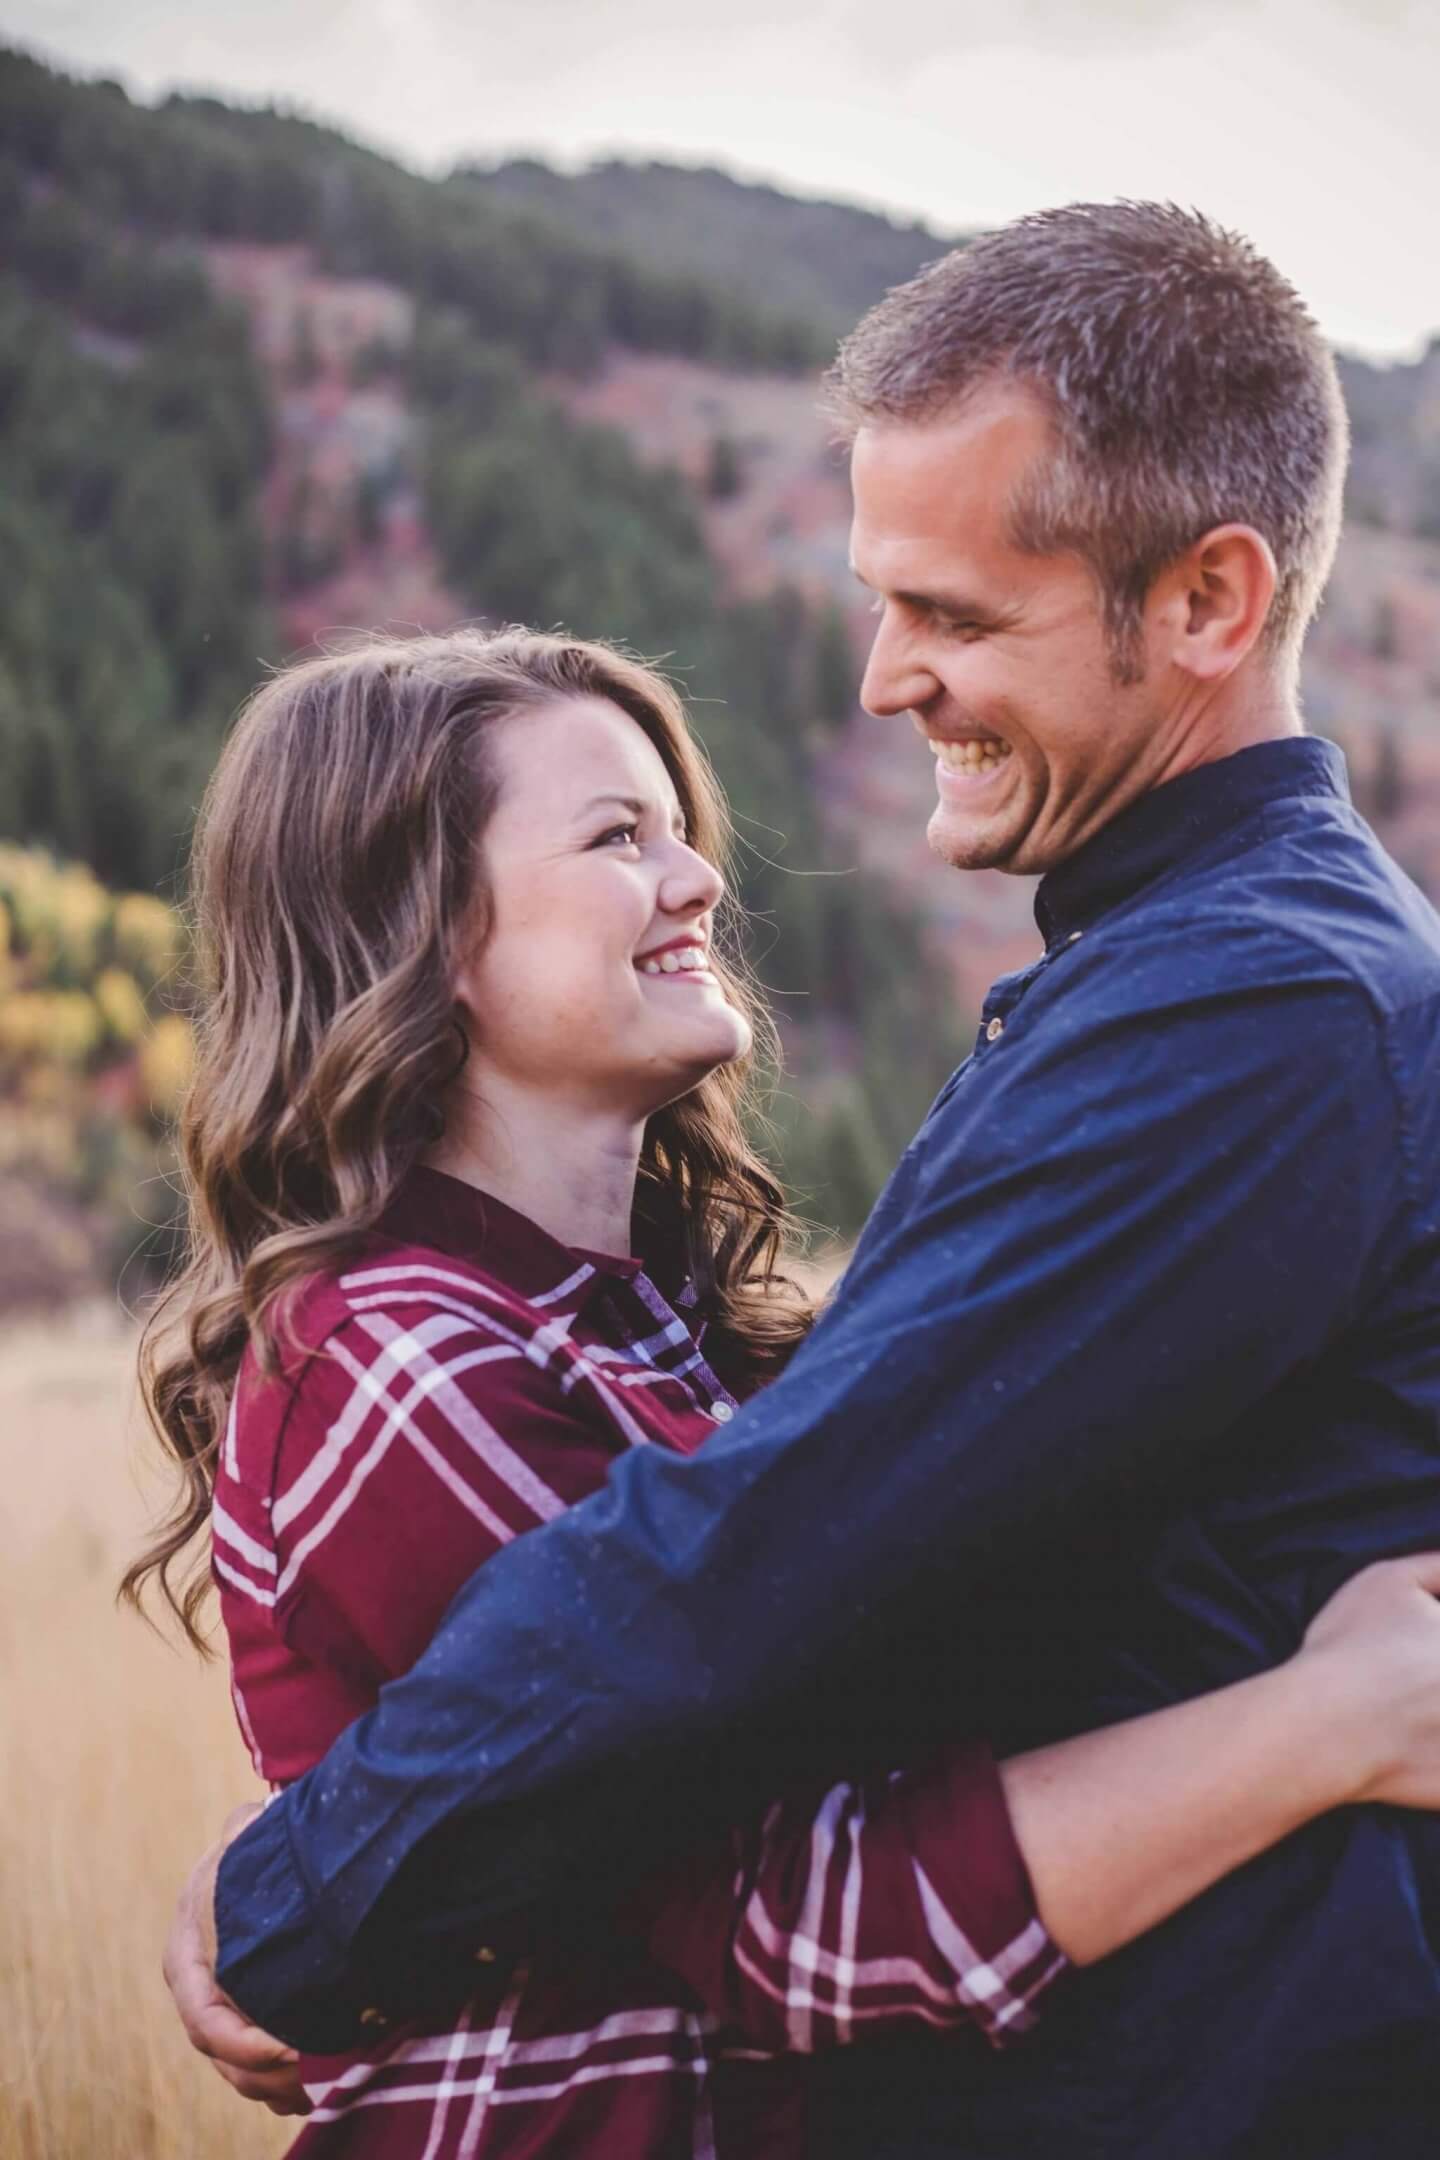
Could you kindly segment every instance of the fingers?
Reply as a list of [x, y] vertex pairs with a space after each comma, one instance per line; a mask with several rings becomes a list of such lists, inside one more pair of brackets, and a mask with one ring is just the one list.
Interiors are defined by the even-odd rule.
[[182, 1894], [172, 1922], [162, 1962], [163, 1973], [191, 2045], [217, 2063], [247, 2074], [270, 2072], [297, 2062], [295, 2051], [248, 2021], [223, 1992], [215, 1980], [212, 1910], [213, 1883], [219, 1848], [215, 1849], [195, 1868]]
[[249, 2075], [288, 2070], [299, 2061], [296, 2051], [248, 2021], [223, 1995], [214, 1989], [208, 2002], [181, 2012], [192, 2045], [223, 2069]]
[[243, 2072], [218, 2061], [211, 2063], [217, 2074], [237, 2093], [248, 2100], [260, 2102], [278, 2116], [305, 2116], [311, 2112], [312, 2104], [301, 2082], [298, 2069], [292, 2067], [270, 2072]]

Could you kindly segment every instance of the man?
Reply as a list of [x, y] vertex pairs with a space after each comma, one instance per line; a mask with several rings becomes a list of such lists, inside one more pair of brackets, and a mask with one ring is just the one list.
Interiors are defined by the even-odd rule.
[[[784, 1377], [693, 1460], [636, 1450], [603, 1495], [508, 1549], [471, 1582], [417, 1669], [229, 1849], [218, 1876], [219, 1980], [263, 2027], [302, 2039], [340, 2006], [399, 1999], [397, 1973], [522, 1938], [525, 1915], [596, 1866], [623, 1872], [693, 1808], [697, 1759], [726, 1799], [791, 1767], [795, 1703], [823, 1694], [828, 1728], [884, 1740], [968, 1722], [1010, 1749], [1193, 1694], [1288, 1654], [1324, 1595], [1366, 1560], [1433, 1542], [1440, 1523], [1440, 1089], [1440, 925], [1348, 806], [1339, 754], [1303, 736], [1296, 694], [1299, 645], [1333, 559], [1347, 436], [1332, 363], [1295, 294], [1247, 245], [1174, 208], [1131, 204], [1058, 210], [1000, 231], [888, 296], [844, 346], [830, 386], [853, 448], [854, 562], [879, 616], [864, 702], [914, 723], [937, 757], [932, 845], [952, 865], [1039, 873], [1043, 957], [993, 988], [973, 1055], [947, 1085], [874, 1212], [834, 1306]], [[836, 2155], [1432, 2155], [1440, 2132], [1440, 1831], [1399, 1811], [1356, 1810], [1317, 1823], [1076, 1984], [1024, 2047], [989, 2061], [949, 2044], [863, 2049], [817, 2066], [818, 2152]], [[647, 1795], [627, 1851], [626, 1792]]]

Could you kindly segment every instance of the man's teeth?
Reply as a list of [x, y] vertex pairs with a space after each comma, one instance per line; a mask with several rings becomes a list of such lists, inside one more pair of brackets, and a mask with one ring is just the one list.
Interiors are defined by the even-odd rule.
[[640, 963], [643, 972], [654, 975], [703, 970], [707, 967], [707, 957], [703, 948], [693, 947], [672, 949], [645, 959]]
[[980, 773], [992, 771], [1013, 753], [1009, 744], [994, 738], [968, 738], [952, 741], [929, 739], [929, 748], [947, 769], [956, 772]]

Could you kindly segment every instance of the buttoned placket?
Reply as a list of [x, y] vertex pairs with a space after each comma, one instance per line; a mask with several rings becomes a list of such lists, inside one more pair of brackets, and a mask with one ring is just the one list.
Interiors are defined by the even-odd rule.
[[1060, 957], [1081, 940], [1084, 933], [1078, 929], [1056, 937], [1029, 967], [998, 979], [985, 997], [973, 1051], [947, 1081], [928, 1114], [931, 1118], [948, 1103], [961, 1083], [1000, 1050], [1008, 1024], [1028, 991]]
[[1079, 929], [1055, 939], [1028, 968], [999, 979], [987, 995], [982, 1010], [975, 1048], [976, 1055], [1000, 1041], [1008, 1023], [1028, 991], [1083, 935]]

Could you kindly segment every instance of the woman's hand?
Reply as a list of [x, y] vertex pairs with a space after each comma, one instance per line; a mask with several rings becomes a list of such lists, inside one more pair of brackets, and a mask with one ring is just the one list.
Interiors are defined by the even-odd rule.
[[1349, 1799], [1429, 1809], [1440, 1807], [1440, 1557], [1432, 1553], [1373, 1564], [1347, 1582], [1322, 1609], [1308, 1629], [1295, 1665], [1307, 1666], [1332, 1694], [1349, 1733], [1354, 1784]]
[[172, 1920], [163, 1961], [165, 1978], [191, 2045], [208, 2058], [219, 2075], [244, 2097], [264, 2102], [277, 2116], [307, 2115], [311, 2106], [301, 2086], [296, 2052], [249, 2022], [218, 1986], [215, 1978], [216, 1950], [214, 1895], [219, 1864], [225, 1848], [261, 1810], [249, 1805], [231, 1813], [217, 1842], [196, 1865], [181, 1892]]

